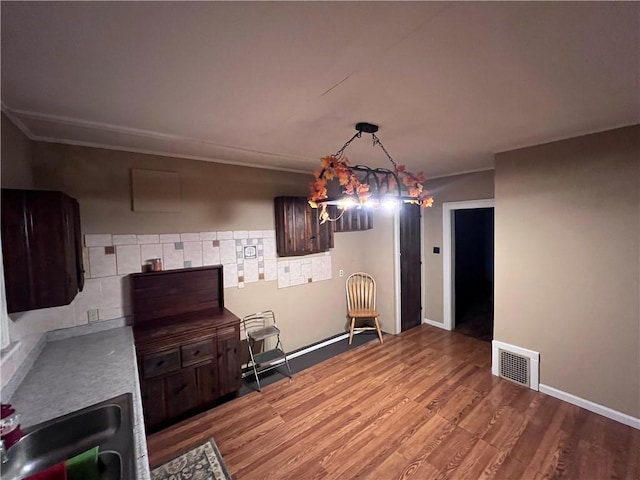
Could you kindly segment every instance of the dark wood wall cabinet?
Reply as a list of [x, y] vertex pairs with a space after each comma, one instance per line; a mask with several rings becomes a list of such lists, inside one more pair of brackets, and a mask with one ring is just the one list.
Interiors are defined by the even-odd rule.
[[334, 231], [337, 233], [342, 232], [362, 231], [374, 228], [373, 227], [373, 211], [369, 208], [351, 208], [347, 210], [340, 210], [336, 205], [332, 205], [328, 206], [329, 217], [336, 220], [332, 222]]
[[69, 304], [83, 287], [84, 281], [84, 271], [82, 261], [82, 245], [78, 201], [61, 192], [33, 190], [1, 189], [1, 219], [2, 247], [7, 305], [9, 313], [45, 308]]
[[135, 342], [140, 376], [144, 415], [147, 432], [153, 432], [214, 405], [223, 397], [235, 394], [241, 386], [239, 318], [224, 308], [222, 266], [215, 266], [132, 274], [132, 286]]
[[310, 208], [306, 197], [296, 197], [284, 196], [274, 198], [277, 253], [280, 257], [305, 255], [327, 251], [334, 246], [333, 229], [330, 221], [320, 225], [319, 215], [320, 209]]

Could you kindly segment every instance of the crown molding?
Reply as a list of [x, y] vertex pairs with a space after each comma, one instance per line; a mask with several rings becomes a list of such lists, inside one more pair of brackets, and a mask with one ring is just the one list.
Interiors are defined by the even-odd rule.
[[231, 151], [271, 157], [282, 159], [303, 160], [308, 161], [313, 159], [297, 156], [256, 150], [213, 142], [196, 138], [162, 133], [146, 130], [119, 126], [106, 123], [81, 120], [73, 118], [14, 109], [1, 102], [1, 110], [30, 140], [45, 142], [129, 152], [177, 158], [190, 159], [209, 162], [296, 173], [311, 174], [311, 169], [307, 170], [288, 168], [222, 159], [213, 157], [175, 153], [158, 150], [137, 148], [124, 145], [111, 145], [94, 142], [42, 136], [34, 134], [20, 118], [34, 119], [33, 120], [117, 133], [146, 138], [150, 138], [180, 143], [199, 144]]

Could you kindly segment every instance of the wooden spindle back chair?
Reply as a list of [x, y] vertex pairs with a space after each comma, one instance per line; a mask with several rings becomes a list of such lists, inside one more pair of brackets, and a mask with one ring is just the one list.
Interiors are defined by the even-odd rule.
[[[346, 281], [346, 291], [348, 315], [350, 319], [350, 329], [349, 344], [352, 343], [354, 331], [372, 330], [376, 330], [381, 343], [383, 343], [382, 333], [378, 321], [379, 314], [376, 309], [376, 285], [375, 281], [371, 275], [363, 272], [357, 272], [350, 275]], [[368, 326], [360, 327], [356, 326], [357, 319], [372, 319], [375, 326]]]

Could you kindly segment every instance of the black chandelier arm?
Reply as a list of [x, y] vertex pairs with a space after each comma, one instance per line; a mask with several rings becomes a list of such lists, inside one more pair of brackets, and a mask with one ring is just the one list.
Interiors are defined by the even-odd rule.
[[[380, 167], [376, 168], [372, 168], [362, 165], [351, 166], [352, 170], [366, 173], [364, 181], [368, 184], [368, 180], [371, 176], [375, 179], [376, 193], [380, 195], [381, 184], [386, 184], [387, 190], [389, 190], [389, 176], [393, 177], [396, 183], [397, 193], [398, 197], [402, 197], [402, 186], [396, 172], [392, 170]], [[381, 183], [379, 176], [379, 175], [384, 178]]]
[[358, 180], [360, 183], [364, 183], [370, 186], [369, 179], [372, 177], [375, 183], [376, 193], [379, 194], [380, 192], [380, 183], [379, 179], [377, 175], [377, 169], [373, 169], [367, 166], [361, 165], [358, 165], [351, 167], [353, 171], [364, 172], [365, 176], [362, 181]]

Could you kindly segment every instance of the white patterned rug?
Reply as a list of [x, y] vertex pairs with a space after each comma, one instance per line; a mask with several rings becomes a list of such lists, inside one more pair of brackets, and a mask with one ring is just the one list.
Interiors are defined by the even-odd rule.
[[209, 441], [152, 470], [151, 475], [152, 480], [232, 480], [223, 461], [220, 453], [213, 439]]

